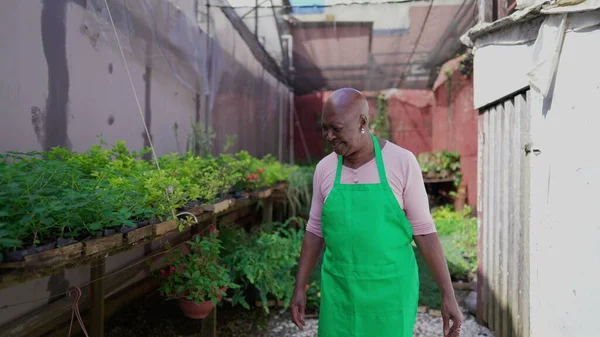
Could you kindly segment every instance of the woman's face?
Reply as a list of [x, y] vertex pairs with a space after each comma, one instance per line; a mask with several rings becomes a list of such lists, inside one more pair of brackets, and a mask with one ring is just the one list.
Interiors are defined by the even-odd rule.
[[325, 107], [322, 118], [322, 135], [332, 146], [335, 153], [339, 155], [346, 156], [350, 155], [359, 149], [364, 135], [360, 131], [366, 126], [366, 121], [363, 115], [349, 111], [336, 111], [332, 108]]

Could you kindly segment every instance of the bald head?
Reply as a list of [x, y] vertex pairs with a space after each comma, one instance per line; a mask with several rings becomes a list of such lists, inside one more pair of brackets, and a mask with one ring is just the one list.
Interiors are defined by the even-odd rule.
[[323, 111], [323, 115], [328, 114], [341, 114], [350, 117], [350, 116], [358, 118], [362, 115], [366, 118], [368, 118], [369, 108], [368, 102], [364, 96], [360, 91], [350, 88], [343, 88], [337, 90], [329, 97], [324, 106]]
[[367, 100], [362, 93], [354, 89], [348, 88], [344, 88], [335, 91], [328, 99], [323, 108], [322, 119], [323, 135], [332, 145], [336, 153], [346, 156], [353, 154], [370, 140], [368, 136], [368, 125], [369, 105]]

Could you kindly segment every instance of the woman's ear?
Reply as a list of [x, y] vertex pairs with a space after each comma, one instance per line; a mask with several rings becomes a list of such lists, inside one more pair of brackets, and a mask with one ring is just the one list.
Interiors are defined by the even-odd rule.
[[364, 115], [361, 114], [360, 117], [359, 126], [360, 124], [360, 129], [368, 129], [368, 118]]

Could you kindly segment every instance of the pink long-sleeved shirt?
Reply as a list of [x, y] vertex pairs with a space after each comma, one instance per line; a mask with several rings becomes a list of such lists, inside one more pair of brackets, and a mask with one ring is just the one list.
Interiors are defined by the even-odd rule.
[[[382, 150], [382, 154], [386, 175], [391, 188], [395, 196], [410, 222], [414, 235], [423, 235], [437, 232], [429, 208], [428, 198], [426, 192], [419, 163], [413, 153], [390, 142], [386, 142]], [[338, 158], [335, 153], [331, 153], [318, 163], [313, 178], [313, 196], [309, 219], [306, 230], [320, 237], [323, 237], [321, 226], [321, 214], [323, 206], [334, 185]], [[342, 166], [341, 184], [372, 184], [380, 182], [375, 157], [371, 161], [356, 169]]]

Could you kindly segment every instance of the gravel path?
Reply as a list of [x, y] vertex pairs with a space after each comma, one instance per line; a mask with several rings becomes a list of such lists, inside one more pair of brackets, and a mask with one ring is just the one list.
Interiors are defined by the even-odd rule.
[[[304, 331], [299, 331], [295, 325], [290, 322], [287, 315], [278, 315], [271, 318], [268, 329], [268, 336], [275, 337], [317, 337], [318, 323], [318, 319], [307, 319]], [[415, 327], [414, 337], [443, 337], [442, 330], [442, 319], [439, 317], [433, 317], [425, 313], [419, 313]], [[493, 337], [494, 335], [487, 329], [478, 325], [472, 316], [468, 315], [463, 327], [462, 337]]]
[[[272, 315], [269, 320], [267, 336], [272, 337], [318, 337], [318, 319], [307, 319], [304, 331], [299, 331], [295, 325], [289, 321], [289, 313]], [[419, 313], [416, 322], [413, 337], [443, 337], [442, 328], [442, 318], [432, 316], [427, 313]], [[494, 337], [494, 334], [486, 328], [481, 326], [475, 321], [474, 317], [467, 312], [467, 310], [461, 307], [465, 318], [461, 335], [463, 337]], [[469, 291], [457, 291], [457, 298], [462, 305]]]
[[[175, 301], [165, 301], [159, 296], [154, 295], [144, 298], [120, 312], [108, 322], [106, 337], [145, 337], [149, 336], [172, 337], [200, 337], [202, 320], [185, 319]], [[310, 318], [306, 319], [307, 324], [302, 332], [291, 322], [288, 310], [282, 313], [271, 309], [271, 314], [267, 314], [260, 308], [254, 308], [247, 310], [240, 307], [232, 307], [228, 305], [224, 305], [219, 308], [217, 316], [219, 337], [317, 337], [318, 327], [318, 319]], [[442, 319], [425, 313], [418, 313], [414, 337], [442, 337]], [[463, 326], [462, 337], [495, 337], [490, 331], [476, 323], [472, 316], [465, 313], [466, 320]]]

